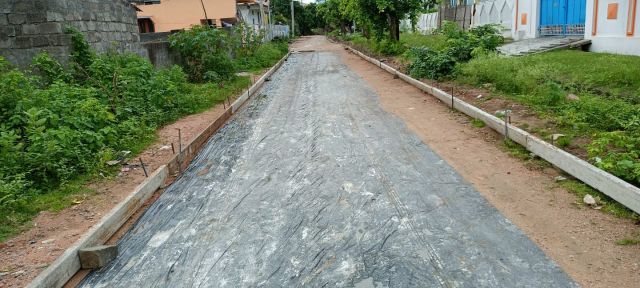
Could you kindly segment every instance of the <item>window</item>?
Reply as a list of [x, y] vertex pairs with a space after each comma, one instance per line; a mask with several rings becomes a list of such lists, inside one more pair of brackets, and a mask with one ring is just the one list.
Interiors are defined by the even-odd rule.
[[149, 18], [139, 18], [138, 20], [139, 32], [142, 33], [151, 33], [155, 32], [155, 29], [153, 21]]

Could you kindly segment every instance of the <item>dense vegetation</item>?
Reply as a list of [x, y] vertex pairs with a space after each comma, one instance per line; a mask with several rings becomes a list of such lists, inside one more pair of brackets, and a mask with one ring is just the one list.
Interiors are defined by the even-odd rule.
[[[157, 71], [148, 60], [132, 54], [109, 53], [98, 55], [90, 47], [79, 32], [72, 30], [73, 51], [67, 68], [45, 53], [35, 57], [29, 71], [19, 71], [0, 57], [0, 163], [0, 240], [17, 231], [21, 225], [42, 210], [63, 208], [71, 202], [67, 195], [83, 189], [82, 183], [98, 173], [108, 175], [114, 170], [104, 164], [121, 156], [120, 151], [138, 152], [154, 140], [156, 129], [185, 115], [202, 111], [245, 88], [250, 82], [247, 77], [236, 77], [235, 72], [240, 69], [256, 70], [272, 65], [286, 53], [287, 43], [252, 44], [251, 51], [243, 51], [236, 56], [218, 52], [229, 48], [204, 36], [213, 35], [225, 38], [218, 30], [195, 27], [192, 32], [184, 32], [179, 40], [196, 45], [207, 43], [207, 50], [194, 52], [184, 47], [180, 50], [190, 56], [208, 52], [214, 56], [193, 56], [197, 60], [205, 60], [201, 68], [191, 64], [186, 67], [189, 75], [177, 66]], [[189, 79], [208, 83], [190, 84]]]
[[440, 1], [430, 0], [328, 0], [317, 8], [319, 17], [325, 21], [325, 30], [332, 31], [338, 28], [341, 34], [353, 33], [354, 25], [359, 30], [366, 39], [374, 39], [379, 42], [384, 40], [397, 43], [400, 39], [400, 21], [403, 19], [412, 19], [412, 24], [420, 13], [425, 12], [434, 7]]
[[243, 25], [239, 25], [233, 30], [228, 32], [223, 30], [211, 29], [204, 26], [195, 26], [190, 29], [171, 35], [170, 39], [171, 47], [179, 52], [185, 60], [184, 68], [192, 82], [218, 82], [232, 79], [237, 71], [256, 71], [269, 66], [282, 57], [289, 50], [285, 39], [278, 39], [269, 43], [262, 43], [264, 32], [257, 33], [253, 30]]
[[[316, 29], [324, 27], [324, 22], [317, 12], [318, 5], [315, 3], [311, 3], [303, 5], [300, 1], [294, 1], [295, 27], [294, 25], [296, 35], [309, 35], [314, 34]], [[274, 19], [273, 22], [287, 25], [291, 24], [291, 0], [271, 0], [270, 3]]]

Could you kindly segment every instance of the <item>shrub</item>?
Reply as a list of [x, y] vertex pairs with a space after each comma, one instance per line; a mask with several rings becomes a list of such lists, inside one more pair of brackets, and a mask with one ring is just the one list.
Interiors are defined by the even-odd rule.
[[588, 150], [590, 156], [598, 167], [637, 185], [640, 184], [640, 130], [625, 132], [624, 131], [606, 132], [597, 134], [595, 140], [589, 145]]
[[500, 33], [496, 25], [486, 25], [473, 28], [466, 32], [462, 31], [455, 23], [449, 22], [445, 22], [442, 28], [437, 33], [446, 37], [446, 45], [441, 47], [440, 51], [421, 47], [413, 48], [409, 54], [409, 58], [412, 62], [409, 66], [410, 73], [415, 77], [426, 77], [432, 79], [437, 79], [449, 76], [454, 72], [456, 63], [463, 63], [468, 61], [475, 57], [484, 56], [493, 52], [504, 40]]
[[[189, 96], [186, 76], [179, 67], [163, 70], [155, 70], [148, 60], [135, 55], [110, 53], [99, 56], [89, 49], [81, 34], [70, 30], [74, 38], [73, 54], [68, 69], [46, 54], [39, 54], [33, 60], [30, 74], [13, 69], [0, 57], [0, 163], [0, 227], [0, 238], [9, 232], [16, 222], [29, 220], [23, 214], [36, 213], [38, 209], [27, 207], [39, 195], [43, 195], [80, 176], [104, 171], [104, 163], [115, 158], [115, 151], [128, 150], [138, 151], [154, 137], [155, 128], [193, 110], [198, 104], [196, 99]], [[22, 217], [15, 216], [16, 211], [23, 211]]]
[[420, 78], [439, 79], [452, 73], [456, 63], [455, 58], [446, 53], [425, 48], [413, 48], [410, 52], [410, 57], [415, 59], [409, 66], [409, 72], [412, 76]]
[[185, 59], [186, 63], [185, 68], [191, 81], [197, 82], [212, 81], [219, 81], [231, 79], [234, 75], [233, 64], [230, 57], [232, 40], [227, 33], [221, 30], [203, 26], [192, 26], [190, 30], [185, 30], [170, 36], [169, 40], [172, 49], [176, 49]]

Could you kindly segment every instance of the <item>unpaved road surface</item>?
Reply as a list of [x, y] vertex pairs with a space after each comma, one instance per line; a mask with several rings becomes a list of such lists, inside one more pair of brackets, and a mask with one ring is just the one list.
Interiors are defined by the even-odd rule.
[[254, 99], [214, 136], [184, 174], [153, 205], [119, 244], [120, 256], [108, 266], [89, 275], [81, 287], [292, 287], [575, 287], [573, 281], [514, 225], [503, 216], [451, 167], [420, 140], [399, 119], [381, 109], [377, 94], [333, 52], [294, 53]]

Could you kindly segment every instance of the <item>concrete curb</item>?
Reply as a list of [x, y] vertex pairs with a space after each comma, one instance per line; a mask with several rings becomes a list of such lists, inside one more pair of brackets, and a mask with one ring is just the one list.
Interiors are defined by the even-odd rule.
[[119, 204], [97, 224], [72, 246], [68, 249], [32, 281], [27, 287], [31, 288], [40, 287], [62, 287], [81, 267], [80, 261], [78, 255], [78, 250], [84, 248], [102, 244], [106, 242], [149, 198], [165, 181], [168, 175], [168, 168], [164, 165], [159, 168], [135, 189], [132, 194]]
[[445, 104], [471, 117], [482, 121], [496, 131], [523, 146], [528, 150], [556, 166], [576, 178], [607, 195], [635, 212], [640, 214], [640, 189], [609, 173], [602, 170], [579, 158], [542, 140], [531, 134], [502, 120], [435, 87], [429, 85], [411, 77], [391, 67], [376, 59], [372, 58], [349, 46], [345, 46], [348, 50], [369, 62], [392, 74], [396, 75], [406, 82], [437, 98]]
[[269, 70], [261, 77], [246, 91], [235, 101], [231, 104], [232, 109], [232, 113], [236, 113], [245, 102], [258, 91], [259, 88], [263, 85], [267, 78], [271, 77], [272, 74], [280, 68], [286, 59], [290, 56], [291, 52], [289, 52], [281, 59]]
[[257, 81], [207, 128], [195, 137], [182, 149], [181, 153], [177, 153], [164, 165], [160, 167], [139, 185], [134, 190], [126, 199], [119, 204], [97, 224], [88, 231], [82, 238], [77, 241], [34, 279], [27, 287], [32, 288], [40, 288], [61, 287], [67, 283], [81, 268], [78, 252], [80, 249], [103, 244], [152, 196], [155, 191], [161, 187], [169, 179], [169, 175], [173, 175], [186, 168], [211, 136], [220, 129], [233, 114], [263, 85], [267, 78], [277, 71], [289, 56], [289, 52]]

